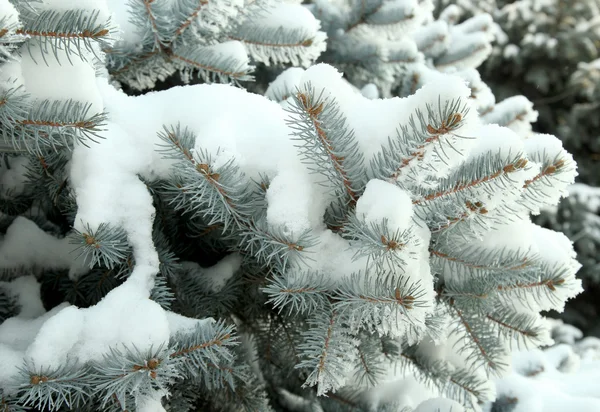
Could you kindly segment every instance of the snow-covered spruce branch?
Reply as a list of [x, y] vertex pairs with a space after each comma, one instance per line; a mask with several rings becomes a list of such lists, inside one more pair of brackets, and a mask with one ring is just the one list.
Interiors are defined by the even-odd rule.
[[278, 64], [310, 65], [325, 48], [325, 34], [319, 31], [319, 24], [308, 11], [298, 5], [266, 0], [234, 2], [229, 0], [217, 1], [178, 0], [173, 3], [163, 0], [154, 1], [144, 0], [119, 7], [119, 14], [115, 15], [116, 20], [127, 28], [122, 39], [106, 49], [109, 70], [120, 81], [136, 89], [152, 88], [157, 80], [164, 80], [178, 70], [186, 81], [193, 74], [208, 82], [237, 83], [250, 80], [253, 68], [250, 61]]
[[353, 84], [361, 87], [369, 83], [374, 83], [386, 98], [398, 92], [404, 96], [414, 93], [416, 87], [406, 87], [406, 83], [413, 81], [423, 85], [420, 73], [431, 68], [438, 70], [464, 70], [477, 67], [488, 57], [492, 50], [491, 42], [494, 38], [492, 17], [487, 14], [480, 14], [458, 24], [456, 19], [449, 18], [450, 13], [442, 13], [437, 21], [433, 18], [434, 1], [398, 0], [381, 0], [332, 2], [327, 0], [319, 0], [310, 6], [311, 12], [320, 20], [329, 37], [327, 50], [323, 53], [322, 60], [342, 69]]

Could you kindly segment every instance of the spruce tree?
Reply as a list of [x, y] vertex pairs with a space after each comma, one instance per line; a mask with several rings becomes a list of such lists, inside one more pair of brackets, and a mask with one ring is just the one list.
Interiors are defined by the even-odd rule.
[[[2, 135], [0, 274], [0, 391], [4, 410], [151, 411], [302, 411], [479, 409], [494, 398], [491, 379], [509, 370], [511, 347], [531, 348], [551, 342], [541, 310], [558, 310], [581, 290], [573, 249], [565, 235], [532, 224], [529, 215], [558, 202], [576, 175], [576, 164], [555, 136], [530, 133], [531, 107], [521, 96], [498, 104], [475, 70], [489, 51], [489, 15], [454, 26], [451, 9], [435, 23], [428, 1], [318, 2], [306, 7], [293, 2], [253, 1], [134, 0], [125, 9], [119, 1], [0, 0], [2, 55], [0, 78], [0, 131]], [[254, 65], [292, 65], [267, 86], [265, 96], [246, 92]], [[362, 58], [382, 33], [389, 38], [379, 63], [343, 60], [351, 44]], [[131, 97], [175, 76], [195, 84]], [[391, 62], [388, 53], [407, 45], [415, 61]], [[413, 380], [426, 384], [430, 393], [409, 397]], [[442, 31], [439, 47], [425, 48], [427, 38]], [[318, 58], [344, 69], [347, 79], [330, 64], [308, 65]], [[377, 99], [371, 83], [384, 97], [398, 92], [402, 97]], [[416, 25], [405, 31], [408, 15]]]

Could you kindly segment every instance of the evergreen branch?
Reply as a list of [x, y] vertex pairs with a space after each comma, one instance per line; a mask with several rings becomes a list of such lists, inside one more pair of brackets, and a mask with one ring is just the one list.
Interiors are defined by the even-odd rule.
[[58, 410], [64, 406], [71, 409], [85, 405], [91, 398], [91, 381], [88, 368], [70, 364], [66, 364], [55, 368], [38, 368], [31, 366], [20, 368], [19, 373], [12, 384], [18, 391], [16, 395], [18, 404], [44, 410]]
[[272, 41], [272, 37], [269, 37], [270, 41], [264, 41], [252, 40], [244, 39], [240, 37], [230, 36], [229, 39], [239, 41], [244, 43], [251, 44], [259, 46], [272, 47], [290, 48], [301, 47], [308, 47], [312, 45], [312, 39], [298, 41], [293, 43], [279, 43]]
[[116, 400], [123, 410], [129, 409], [128, 399], [131, 403], [132, 394], [134, 398], [150, 396], [157, 390], [164, 390], [179, 377], [178, 364], [170, 359], [166, 349], [161, 346], [155, 349], [151, 348], [142, 351], [135, 347], [131, 348], [125, 346], [123, 351], [113, 348], [99, 361], [93, 362], [90, 377], [94, 383], [94, 387], [101, 397], [101, 406], [105, 407]]
[[495, 302], [497, 301], [495, 284], [486, 276], [477, 277], [465, 276], [459, 276], [454, 274], [445, 278], [445, 283], [442, 288], [438, 291], [438, 298], [442, 298], [445, 301], [451, 301], [459, 307], [471, 313], [478, 313], [483, 314], [491, 311]]
[[525, 119], [528, 114], [529, 113], [525, 110], [518, 112], [509, 120], [505, 122], [507, 123], [501, 124], [500, 125], [502, 126], [509, 127], [514, 123], [525, 120]]
[[31, 108], [31, 101], [23, 86], [16, 83], [16, 80], [12, 79], [13, 87], [10, 87], [11, 79], [7, 79], [5, 88], [0, 89], [0, 129], [3, 139], [0, 139], [0, 145], [3, 141], [11, 146], [8, 148], [1, 147], [1, 151], [20, 151], [21, 135], [14, 130], [18, 123], [26, 119]]
[[360, 343], [357, 348], [358, 358], [360, 362], [356, 364], [353, 375], [354, 379], [361, 387], [365, 386], [372, 387], [376, 385], [378, 381], [383, 375], [385, 371], [385, 366], [383, 363], [384, 357], [381, 352], [381, 338], [376, 335], [372, 335], [362, 334], [360, 337]]
[[242, 222], [239, 234], [240, 238], [239, 241], [241, 247], [260, 262], [266, 265], [274, 265], [279, 273], [283, 273], [290, 266], [294, 267], [307, 262], [310, 258], [311, 249], [317, 245], [318, 241], [314, 235], [308, 230], [299, 234], [293, 234], [286, 233], [283, 228], [274, 227], [270, 227], [264, 219], [257, 221]]
[[154, 37], [154, 48], [163, 48], [163, 43], [159, 36], [159, 30], [157, 22], [152, 9], [152, 3], [154, 3], [154, 0], [142, 0], [143, 5], [146, 13], [148, 17], [148, 20], [151, 26], [152, 30], [151, 30]]
[[197, 17], [203, 7], [208, 4], [208, 0], [199, 0], [196, 8], [194, 8], [187, 18], [185, 18], [181, 24], [176, 28], [174, 36], [173, 41], [183, 33], [193, 22]]
[[523, 282], [517, 282], [513, 284], [506, 285], [502, 285], [498, 286], [498, 290], [503, 292], [516, 290], [519, 289], [526, 289], [544, 287], [548, 289], [553, 292], [556, 291], [556, 287], [564, 284], [566, 279], [559, 277], [554, 277], [556, 278], [545, 279], [538, 281], [521, 283]]
[[377, 0], [374, 5], [367, 9], [367, 0], [361, 0], [361, 8], [357, 19], [346, 27], [344, 31], [347, 33], [364, 24], [367, 24], [369, 17], [375, 14], [382, 8], [385, 3], [383, 0]]
[[[324, 398], [322, 402], [324, 402], [330, 399], [340, 404], [345, 408], [350, 408], [350, 411], [354, 411], [361, 412], [364, 410], [359, 404], [357, 400], [348, 399], [347, 397], [341, 396], [335, 392], [331, 391], [324, 394]], [[348, 409], [342, 409], [345, 411]]]
[[304, 386], [312, 386], [317, 385], [317, 395], [322, 395], [343, 385], [347, 374], [354, 363], [356, 352], [356, 342], [342, 329], [340, 316], [331, 307], [313, 314], [309, 320], [310, 329], [302, 334], [304, 341], [297, 347], [301, 352], [303, 359], [295, 368], [308, 369], [310, 372]]
[[33, 200], [32, 194], [28, 193], [14, 194], [12, 190], [3, 190], [4, 188], [0, 184], [0, 213], [13, 216], [17, 216], [24, 213], [32, 206]]
[[558, 159], [554, 164], [548, 165], [543, 168], [542, 171], [532, 178], [525, 181], [523, 188], [527, 189], [533, 184], [539, 180], [545, 177], [553, 175], [558, 171], [565, 166], [565, 161], [562, 159]]
[[[458, 351], [461, 353], [467, 352], [467, 361], [473, 366], [484, 366], [487, 372], [499, 373], [504, 366], [505, 366], [501, 359], [505, 355], [503, 345], [482, 320], [475, 318], [479, 315], [468, 315], [455, 305], [454, 301], [451, 298], [447, 303], [458, 321], [454, 333], [459, 333], [459, 328], [464, 331], [463, 335], [465, 340], [468, 344], [459, 348]], [[457, 341], [456, 345], [460, 345], [460, 341]]]
[[101, 265], [112, 269], [117, 265], [125, 261], [130, 252], [130, 246], [127, 239], [127, 235], [123, 229], [118, 227], [116, 228], [102, 222], [95, 230], [91, 228], [89, 224], [85, 225], [84, 233], [74, 228], [71, 236], [70, 243], [78, 246], [74, 251], [80, 250], [80, 252], [77, 258], [82, 258], [89, 263], [90, 268], [97, 265]]
[[26, 116], [19, 119], [11, 119], [13, 127], [7, 130], [7, 135], [11, 136], [13, 143], [16, 147], [25, 146], [28, 151], [38, 154], [45, 148], [56, 150], [60, 147], [72, 148], [77, 142], [87, 147], [87, 140], [97, 143], [97, 138], [101, 138], [100, 133], [106, 119], [106, 113], [98, 113], [90, 114], [91, 104], [69, 100], [65, 101], [57, 101], [44, 100], [35, 103]]
[[[510, 174], [523, 169], [528, 163], [526, 159], [519, 157], [514, 161], [509, 163], [502, 167], [495, 170], [491, 173], [477, 177], [468, 181], [461, 181], [460, 179], [456, 179], [456, 183], [450, 188], [429, 193], [419, 198], [413, 200], [413, 204], [418, 205], [469, 190], [469, 189], [492, 182], [497, 179], [502, 178]], [[444, 187], [445, 183], [439, 186]], [[446, 180], [451, 182], [451, 179]]]
[[[430, 248], [430, 254], [441, 259], [467, 267], [473, 269], [478, 269], [490, 271], [516, 271], [524, 269], [532, 265], [531, 261], [525, 257], [522, 258], [520, 263], [515, 264], [509, 263], [489, 264], [474, 263], [448, 254], [436, 249]], [[513, 259], [507, 258], [509, 262], [515, 261]]]
[[465, 319], [460, 309], [454, 308], [457, 315], [464, 327], [468, 335], [469, 335], [484, 359], [486, 360], [488, 366], [493, 369], [496, 368], [495, 362], [490, 359], [488, 354], [486, 350], [482, 345], [479, 338], [475, 333], [473, 329], [470, 325]]
[[[451, 228], [455, 225], [461, 222], [463, 222], [470, 217], [470, 213], [468, 212], [463, 212], [458, 215], [459, 216], [453, 217], [445, 217], [447, 218], [447, 222], [443, 224], [432, 230], [430, 231], [433, 233], [438, 233]], [[433, 253], [435, 252], [430, 252]]]
[[182, 45], [168, 53], [168, 58], [176, 64], [180, 70], [193, 69], [198, 71], [198, 75], [206, 81], [218, 81], [223, 83], [245, 81], [252, 80], [250, 73], [254, 67], [248, 65], [247, 59], [243, 60], [239, 60], [234, 56], [221, 53], [218, 49], [218, 45], [214, 46], [196, 47]]
[[228, 37], [232, 40], [237, 40], [244, 44], [249, 53], [255, 60], [267, 64], [280, 64], [291, 63], [295, 66], [306, 66], [313, 62], [326, 47], [325, 36], [322, 32], [313, 33], [305, 29], [291, 29], [281, 26], [275, 28], [267, 26], [256, 25], [251, 19], [237, 28], [236, 32]]
[[[111, 36], [110, 22], [100, 20], [100, 10], [91, 11], [74, 9], [63, 11], [50, 10], [36, 11], [22, 11], [20, 16], [25, 25], [16, 31], [17, 34], [29, 36], [35, 39], [35, 43], [38, 43], [42, 50], [46, 50], [49, 45], [56, 60], [60, 62], [59, 55], [64, 55], [71, 63], [71, 53], [85, 60], [82, 48], [95, 54], [93, 43], [99, 43], [106, 48]], [[44, 61], [46, 52], [41, 54]]]
[[202, 350], [215, 346], [219, 346], [223, 345], [223, 343], [232, 339], [232, 337], [229, 333], [227, 334], [221, 335], [209, 341], [194, 345], [189, 347], [183, 348], [171, 354], [170, 353], [170, 357], [175, 357], [184, 356], [189, 354], [195, 351]]
[[236, 242], [265, 265], [275, 261], [281, 271], [285, 270], [289, 262], [297, 264], [307, 258], [306, 251], [317, 243], [313, 236], [308, 232], [297, 234], [289, 234], [278, 228], [269, 227], [264, 218], [256, 219], [250, 215], [257, 204], [253, 193], [244, 176], [234, 164], [232, 159], [216, 169], [211, 166], [213, 162], [211, 157], [207, 152], [200, 150], [192, 154], [196, 138], [190, 130], [178, 126], [164, 129], [158, 136], [166, 143], [161, 150], [165, 158], [179, 160], [181, 165], [177, 170], [182, 182], [176, 181], [177, 193], [170, 202], [176, 204], [176, 208], [183, 208], [194, 216], [200, 213], [209, 218], [208, 225], [222, 224], [225, 231], [231, 222], [235, 223]]
[[[110, 74], [116, 77], [120, 76], [129, 71], [132, 71], [137, 68], [139, 64], [144, 62], [162, 53], [158, 50], [153, 50], [148, 52], [141, 54], [133, 58], [129, 58], [127, 63], [121, 64], [118, 69], [114, 69], [115, 64], [114, 59], [109, 57], [107, 66], [108, 65], [110, 69]], [[115, 53], [114, 49], [109, 49], [106, 53]]]
[[354, 258], [358, 259], [366, 256], [376, 264], [384, 266], [388, 268], [402, 268], [406, 266], [407, 261], [415, 259], [411, 251], [420, 245], [420, 239], [413, 234], [410, 230], [391, 230], [386, 219], [379, 223], [373, 222], [367, 224], [359, 219], [354, 213], [349, 215], [348, 220], [341, 229], [343, 237], [349, 240], [351, 244], [356, 250]]
[[231, 70], [229, 71], [215, 67], [203, 64], [199, 61], [194, 60], [182, 56], [177, 54], [172, 54], [172, 58], [179, 60], [197, 69], [203, 70], [216, 73], [221, 76], [225, 77], [240, 78], [247, 76], [247, 71], [243, 70], [239, 70], [235, 71]]
[[310, 314], [324, 307], [327, 302], [328, 291], [331, 285], [327, 277], [320, 273], [305, 272], [304, 274], [299, 274], [287, 273], [285, 276], [281, 275], [275, 275], [270, 281], [268, 285], [261, 290], [269, 297], [267, 302], [272, 304], [275, 309], [279, 309], [279, 313], [287, 306], [289, 314]]
[[21, 308], [15, 296], [4, 288], [0, 286], [0, 325], [7, 319], [11, 317], [16, 316], [20, 312]]
[[50, 37], [63, 38], [67, 38], [71, 39], [78, 38], [82, 39], [84, 38], [97, 39], [105, 36], [108, 34], [108, 30], [104, 29], [94, 32], [86, 30], [82, 32], [74, 33], [65, 33], [46, 31], [39, 31], [31, 29], [19, 29], [16, 34], [21, 34], [29, 36]]
[[181, 160], [188, 160], [194, 167], [197, 163], [191, 152], [194, 149], [196, 138], [195, 134], [186, 127], [182, 128], [179, 124], [177, 126], [163, 127], [163, 131], [158, 133], [159, 138], [167, 144], [159, 145], [161, 149], [157, 149], [166, 159]]
[[[453, 56], [448, 53], [436, 60], [434, 64], [436, 69], [441, 70], [454, 66], [460, 67], [460, 64], [474, 59], [474, 56], [480, 55], [480, 56], [488, 54], [491, 50], [490, 44], [484, 40], [484, 43], [474, 45], [470, 44], [468, 49], [459, 50], [464, 53], [457, 53]], [[477, 58], [478, 62], [475, 66], [478, 66], [485, 58], [481, 59]]]
[[450, 372], [448, 363], [445, 361], [431, 359], [421, 354], [417, 345], [403, 345], [398, 355], [401, 365], [406, 372], [411, 371], [415, 378], [426, 386], [435, 388], [442, 389], [449, 378]]
[[78, 306], [91, 306], [96, 304], [113, 289], [123, 282], [117, 278], [115, 269], [109, 269], [96, 267], [91, 270], [74, 281], [68, 281], [58, 288], [63, 290], [67, 301]]
[[363, 174], [363, 159], [358, 149], [358, 144], [353, 133], [348, 129], [346, 121], [336, 101], [324, 95], [323, 89], [317, 97], [315, 90], [311, 84], [306, 84], [303, 89], [298, 91], [294, 96], [293, 105], [288, 110], [291, 115], [291, 119], [287, 120], [288, 125], [294, 130], [293, 135], [301, 142], [300, 146], [302, 159], [314, 166], [313, 170], [323, 175], [347, 196], [350, 206], [355, 204], [364, 185], [366, 178]]
[[507, 308], [500, 307], [493, 312], [486, 315], [487, 319], [498, 325], [500, 331], [508, 338], [509, 342], [516, 341], [518, 345], [529, 342], [538, 343], [540, 337], [543, 332], [543, 327], [537, 323], [537, 319], [528, 314], [515, 312]]
[[231, 372], [231, 366], [234, 360], [234, 355], [230, 348], [238, 343], [238, 338], [233, 335], [233, 326], [228, 326], [221, 322], [214, 323], [210, 318], [198, 324], [194, 331], [183, 333], [178, 333], [171, 338], [169, 358], [174, 359], [180, 359], [183, 376], [190, 378], [199, 378], [208, 390], [222, 388], [224, 383], [234, 389], [234, 376]]
[[545, 205], [551, 205], [556, 204], [561, 196], [564, 196], [566, 187], [573, 182], [576, 175], [576, 165], [571, 155], [562, 148], [562, 146], [555, 137], [540, 135], [535, 135], [526, 141], [526, 146], [529, 159], [534, 162], [540, 165], [540, 169], [539, 173], [524, 182], [522, 197], [519, 203], [529, 209], [535, 214], [539, 213], [540, 209]]
[[490, 398], [489, 388], [485, 379], [480, 376], [475, 375], [462, 368], [456, 368], [456, 370], [452, 372], [442, 392], [447, 396], [461, 403], [467, 407], [475, 410], [477, 406]]
[[1, 389], [0, 392], [0, 412], [29, 412], [26, 408], [20, 405], [17, 399], [13, 397], [6, 397]]
[[405, 368], [410, 366], [416, 378], [427, 386], [436, 388], [446, 396], [466, 406], [466, 407], [475, 409], [475, 405], [488, 399], [489, 395], [486, 390], [487, 385], [485, 379], [469, 373], [466, 369], [458, 368], [444, 360], [432, 360], [420, 353], [418, 345], [403, 347], [400, 357]]
[[208, 317], [221, 318], [228, 315], [239, 302], [242, 285], [242, 281], [239, 276], [235, 274], [223, 284], [219, 284], [217, 279], [214, 279], [209, 276], [199, 267], [195, 265], [186, 267], [171, 279], [174, 286], [177, 292], [177, 300], [178, 304], [185, 312], [186, 316], [191, 316], [197, 318], [204, 318]]
[[410, 311], [417, 309], [427, 307], [428, 303], [425, 299], [425, 293], [419, 282], [411, 282], [409, 277], [399, 276], [393, 273], [372, 275], [368, 273], [363, 274], [357, 273], [350, 277], [337, 289], [332, 294], [334, 310], [344, 318], [350, 330], [354, 332], [361, 328], [395, 336], [404, 331], [403, 324], [414, 324], [417, 329], [425, 325], [418, 325]]
[[250, 195], [246, 177], [234, 163], [233, 158], [216, 168], [213, 165], [212, 157], [207, 151], [200, 149], [191, 154], [195, 144], [196, 138], [194, 133], [188, 129], [178, 126], [166, 128], [157, 135], [166, 143], [160, 151], [165, 158], [179, 160], [180, 167], [176, 168], [178, 178], [175, 182], [177, 193], [171, 200], [170, 204], [177, 203], [176, 208], [184, 208], [192, 217], [201, 216], [209, 219], [207, 225], [223, 224], [223, 231], [227, 229], [232, 222], [242, 225], [249, 219], [253, 204], [247, 199]]
[[459, 99], [442, 102], [440, 98], [435, 106], [427, 103], [425, 112], [418, 110], [410, 116], [407, 124], [401, 124], [395, 138], [388, 137], [388, 143], [382, 149], [371, 161], [371, 172], [375, 177], [383, 180], [399, 178], [406, 168], [418, 162], [419, 166], [426, 169], [435, 169], [435, 165], [426, 165], [422, 161], [427, 153], [433, 153], [442, 162], [446, 162], [449, 156], [444, 148], [446, 146], [453, 151], [458, 151], [454, 146], [454, 140], [467, 138], [457, 135], [458, 130], [464, 126], [466, 117], [469, 112], [468, 106]]
[[401, 160], [399, 165], [391, 176], [392, 179], [396, 179], [399, 175], [402, 169], [410, 164], [414, 159], [418, 159], [423, 157], [427, 146], [433, 145], [439, 143], [441, 136], [451, 133], [462, 125], [462, 114], [459, 112], [450, 114], [445, 120], [442, 120], [439, 127], [435, 127], [428, 123], [426, 129], [429, 136], [425, 138], [422, 144], [418, 145], [409, 155]]

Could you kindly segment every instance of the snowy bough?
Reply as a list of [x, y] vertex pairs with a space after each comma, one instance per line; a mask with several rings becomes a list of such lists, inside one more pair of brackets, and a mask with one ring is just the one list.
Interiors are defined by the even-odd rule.
[[[566, 300], [581, 291], [571, 244], [563, 235], [533, 225], [528, 218], [542, 206], [556, 203], [576, 174], [574, 161], [553, 135], [519, 135], [509, 129], [481, 120], [471, 90], [459, 76], [436, 74], [408, 98], [366, 99], [329, 64], [284, 72], [266, 91], [271, 100], [229, 85], [193, 85], [131, 98], [114, 86], [119, 80], [143, 89], [162, 77], [152, 62], [132, 76], [114, 70], [116, 57], [102, 58], [121, 47], [102, 2], [83, 1], [72, 11], [69, 2], [48, 1], [40, 5], [1, 1], [3, 53], [0, 120], [3, 143], [10, 148], [2, 167], [0, 266], [0, 343], [2, 407], [10, 411], [33, 407], [45, 410], [333, 410], [396, 410], [419, 403], [402, 400], [397, 380], [411, 374], [426, 383], [434, 394], [472, 411], [494, 397], [489, 378], [507, 371], [511, 347], [535, 347], [551, 341], [540, 310], [561, 310]], [[200, 12], [213, 3], [180, 1], [178, 20], [157, 18], [162, 1], [141, 1], [130, 9], [143, 40], [140, 47], [173, 58], [181, 25], [206, 41], [206, 30], [247, 33], [230, 20], [203, 26]], [[303, 46], [273, 53], [279, 63], [311, 61], [304, 48], [323, 40], [316, 21], [298, 4], [260, 5], [285, 21], [291, 11], [276, 13], [277, 7], [296, 7], [305, 24]], [[233, 80], [209, 63], [215, 54], [188, 53], [202, 62], [204, 79]], [[269, 51], [265, 41], [234, 55], [259, 62]], [[227, 16], [244, 5], [215, 2]], [[418, 411], [436, 410], [440, 404], [424, 402]], [[159, 66], [168, 70], [182, 69], [166, 59]], [[139, 64], [142, 57], [127, 52], [131, 60], [120, 64]]]

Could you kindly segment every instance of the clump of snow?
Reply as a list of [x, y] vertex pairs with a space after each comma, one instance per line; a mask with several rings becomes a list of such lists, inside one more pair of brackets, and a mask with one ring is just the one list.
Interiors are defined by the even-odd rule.
[[372, 83], [367, 83], [361, 90], [361, 94], [365, 97], [372, 100], [380, 98], [379, 97], [379, 92], [376, 85]]
[[265, 93], [265, 96], [270, 99], [276, 101], [281, 101], [286, 99], [295, 92], [300, 82], [300, 80], [305, 70], [298, 67], [292, 67], [283, 71], [274, 81], [270, 83]]
[[363, 194], [356, 204], [356, 215], [367, 224], [376, 224], [386, 220], [388, 226], [392, 232], [406, 230], [411, 223], [413, 215], [412, 200], [409, 194], [396, 185], [378, 179], [374, 179], [369, 181]]
[[[299, 234], [313, 227], [317, 227], [321, 224], [323, 212], [327, 205], [326, 198], [320, 194], [320, 190], [314, 186], [310, 176], [302, 172], [303, 165], [298, 164], [293, 168], [294, 163], [290, 162], [289, 167], [277, 174], [270, 183], [267, 193], [268, 208], [267, 213], [267, 220], [272, 227], [278, 228], [289, 234]], [[289, 186], [293, 182], [294, 191], [290, 191]]]

